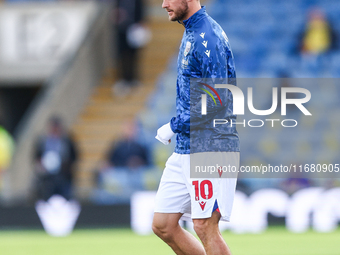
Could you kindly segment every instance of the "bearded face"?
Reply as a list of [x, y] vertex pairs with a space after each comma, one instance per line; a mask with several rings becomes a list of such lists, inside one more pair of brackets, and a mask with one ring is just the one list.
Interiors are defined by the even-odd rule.
[[182, 20], [187, 16], [188, 10], [188, 5], [186, 1], [187, 0], [179, 0], [177, 1], [169, 1], [172, 3], [168, 5], [170, 6], [165, 7], [165, 8], [168, 13], [170, 22], [171, 21], [178, 21]]

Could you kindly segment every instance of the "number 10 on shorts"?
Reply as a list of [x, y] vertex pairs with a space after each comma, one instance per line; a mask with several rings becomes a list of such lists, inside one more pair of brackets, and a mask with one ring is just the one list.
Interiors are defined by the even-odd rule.
[[213, 194], [213, 187], [211, 181], [207, 180], [204, 180], [199, 183], [199, 181], [197, 180], [192, 182], [193, 185], [195, 190], [195, 201], [199, 201], [201, 196], [204, 199], [208, 200], [208, 199], [212, 198]]

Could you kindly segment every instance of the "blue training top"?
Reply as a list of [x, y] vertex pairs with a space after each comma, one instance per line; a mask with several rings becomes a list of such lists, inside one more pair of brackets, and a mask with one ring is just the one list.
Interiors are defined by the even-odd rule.
[[[236, 85], [236, 76], [233, 56], [228, 39], [225, 33], [218, 23], [207, 14], [204, 6], [188, 19], [181, 22], [185, 27], [185, 31], [181, 43], [177, 66], [178, 71], [177, 84], [177, 93], [176, 102], [177, 116], [172, 118], [170, 122], [171, 128], [177, 135], [175, 152], [181, 154], [186, 154], [198, 152], [215, 151], [229, 151], [231, 152], [240, 151], [238, 134], [235, 127], [228, 125], [219, 125], [213, 128], [213, 119], [223, 119], [236, 121], [236, 117], [233, 113], [233, 98], [231, 92], [225, 89], [216, 89], [222, 101], [214, 100], [211, 96], [207, 95], [207, 106], [208, 110], [207, 115], [201, 116], [201, 106], [200, 102], [201, 94], [204, 94], [202, 87], [209, 91], [209, 87], [201, 85], [208, 80], [202, 78], [210, 78], [210, 87], [215, 87], [211, 80], [221, 78], [228, 83]], [[192, 78], [196, 78], [194, 83]]]

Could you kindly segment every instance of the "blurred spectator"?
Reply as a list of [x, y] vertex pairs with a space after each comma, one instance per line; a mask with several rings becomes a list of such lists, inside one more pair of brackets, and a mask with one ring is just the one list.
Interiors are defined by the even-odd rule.
[[123, 97], [130, 93], [131, 89], [139, 85], [139, 49], [149, 41], [150, 37], [150, 32], [143, 23], [145, 19], [144, 10], [144, 0], [117, 0], [116, 7], [114, 14], [115, 22], [117, 30], [117, 54], [118, 58], [117, 62], [118, 74], [118, 81], [114, 84], [113, 91], [115, 95]]
[[72, 189], [76, 162], [78, 157], [78, 153], [74, 142], [70, 136], [64, 132], [61, 119], [57, 117], [53, 117], [49, 122], [48, 132], [46, 136], [41, 137], [36, 145], [35, 151], [36, 171], [38, 184], [37, 186], [38, 198], [41, 199], [48, 200], [53, 194], [58, 194], [68, 199], [70, 199], [72, 195]]
[[107, 160], [108, 164], [112, 167], [126, 167], [130, 169], [134, 169], [150, 165], [148, 149], [136, 140], [137, 137], [136, 126], [134, 122], [128, 122], [123, 125], [123, 129], [122, 138], [116, 142], [114, 142], [107, 156]]
[[303, 54], [307, 54], [318, 55], [325, 53], [336, 48], [336, 35], [334, 30], [329, 22], [326, 17], [325, 13], [320, 9], [312, 9], [309, 14], [308, 20], [303, 34], [300, 43], [300, 49]]
[[3, 128], [0, 119], [0, 192], [2, 188], [2, 181], [3, 183], [2, 177], [3, 173], [7, 170], [10, 165], [14, 150], [14, 143], [13, 139], [6, 129]]
[[136, 191], [145, 189], [147, 184], [146, 184], [144, 179], [146, 172], [152, 168], [149, 159], [149, 149], [137, 141], [137, 132], [135, 122], [128, 122], [123, 125], [122, 138], [116, 142], [114, 142], [108, 153], [104, 164], [99, 167], [96, 178], [97, 188], [94, 192], [93, 199], [95, 203], [103, 203], [107, 204], [116, 203], [129, 203], [131, 195]]

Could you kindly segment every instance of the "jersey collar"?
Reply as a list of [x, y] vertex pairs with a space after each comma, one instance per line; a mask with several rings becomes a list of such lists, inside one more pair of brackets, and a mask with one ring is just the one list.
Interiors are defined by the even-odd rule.
[[181, 23], [187, 29], [193, 27], [198, 21], [207, 16], [206, 10], [204, 5], [202, 8], [191, 16], [191, 17], [186, 20], [180, 21], [178, 22]]

